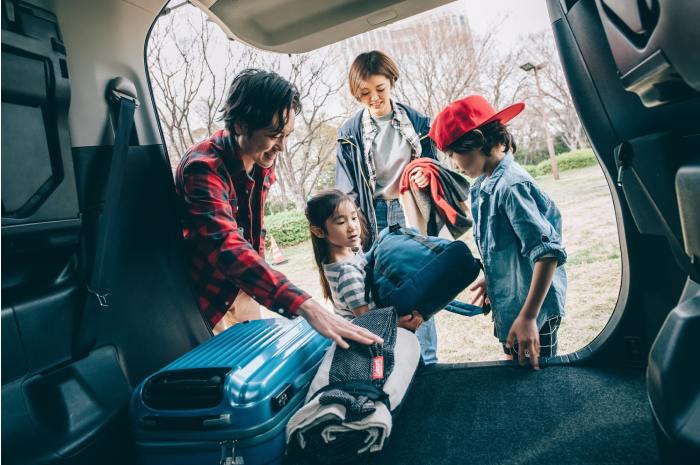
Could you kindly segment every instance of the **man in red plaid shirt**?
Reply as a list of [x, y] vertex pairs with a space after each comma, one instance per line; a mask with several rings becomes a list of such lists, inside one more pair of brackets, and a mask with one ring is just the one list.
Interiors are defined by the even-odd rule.
[[184, 209], [183, 231], [191, 274], [201, 310], [216, 334], [230, 325], [225, 315], [232, 315], [234, 321], [260, 318], [259, 304], [290, 318], [302, 315], [320, 333], [338, 343], [339, 347], [348, 348], [345, 338], [367, 344], [382, 341], [377, 336], [328, 311], [306, 293], [292, 284], [284, 275], [270, 267], [264, 259], [264, 242], [263, 211], [268, 190], [275, 181], [274, 166], [276, 158], [285, 148], [289, 135], [294, 130], [295, 116], [302, 110], [297, 88], [275, 73], [249, 69], [243, 71], [233, 79], [223, 111], [224, 129], [190, 148], [179, 164], [176, 176], [176, 188]]

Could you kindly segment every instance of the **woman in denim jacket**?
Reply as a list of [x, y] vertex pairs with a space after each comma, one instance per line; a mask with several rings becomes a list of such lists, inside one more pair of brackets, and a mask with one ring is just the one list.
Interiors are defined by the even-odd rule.
[[554, 203], [536, 184], [534, 180], [513, 158], [516, 145], [505, 124], [523, 110], [525, 104], [517, 103], [499, 112], [495, 111], [482, 96], [473, 95], [452, 103], [436, 117], [430, 133], [438, 148], [443, 151], [470, 177], [477, 178], [470, 190], [474, 237], [482, 259], [485, 273], [469, 289], [477, 291], [474, 301], [482, 304], [489, 301], [493, 310], [494, 332], [502, 344], [507, 355], [518, 358], [522, 365], [528, 356], [534, 369], [539, 369], [539, 357], [550, 357], [556, 355], [558, 326], [564, 313], [567, 280], [564, 266], [567, 257], [562, 244], [562, 222], [560, 212]]
[[[411, 107], [394, 101], [391, 95], [394, 86], [399, 77], [398, 67], [390, 57], [378, 50], [357, 55], [350, 68], [348, 81], [351, 93], [364, 108], [343, 124], [339, 131], [336, 162], [336, 188], [353, 198], [369, 224], [363, 247], [367, 251], [378, 235], [379, 231], [393, 224], [405, 225], [405, 217], [398, 199], [400, 177], [405, 167], [414, 159], [420, 157], [436, 158], [435, 148], [428, 135], [430, 119]], [[416, 332], [421, 345], [424, 364], [437, 363], [437, 333], [434, 319], [429, 319]], [[411, 175], [411, 179], [419, 187], [426, 187], [430, 182], [419, 167]]]

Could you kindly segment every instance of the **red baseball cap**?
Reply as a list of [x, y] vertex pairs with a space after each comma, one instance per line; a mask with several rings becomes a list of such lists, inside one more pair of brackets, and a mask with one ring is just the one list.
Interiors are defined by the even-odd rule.
[[524, 109], [525, 104], [521, 102], [515, 103], [498, 112], [480, 95], [471, 95], [451, 103], [439, 113], [433, 122], [429, 134], [439, 150], [443, 150], [463, 135], [487, 123], [499, 120], [504, 124], [510, 121]]

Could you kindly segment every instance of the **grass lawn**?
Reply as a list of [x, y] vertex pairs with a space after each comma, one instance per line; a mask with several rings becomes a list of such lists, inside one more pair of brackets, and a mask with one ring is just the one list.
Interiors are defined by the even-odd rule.
[[[537, 182], [553, 199], [562, 211], [564, 226], [563, 239], [569, 257], [566, 266], [569, 283], [566, 309], [567, 313], [559, 331], [559, 354], [566, 354], [582, 348], [600, 332], [608, 321], [618, 297], [621, 277], [621, 262], [618, 236], [612, 201], [608, 186], [599, 166], [561, 172], [561, 180], [555, 181], [549, 176], [538, 178]], [[447, 363], [504, 359], [501, 347], [494, 335], [490, 316], [464, 317], [441, 311], [437, 316], [440, 361]], [[282, 250], [289, 262], [275, 267], [286, 275], [295, 283], [322, 302], [318, 275], [313, 259], [311, 246], [309, 242]], [[470, 231], [464, 238], [474, 252], [475, 250]], [[467, 299], [469, 294], [465, 291], [460, 298]], [[267, 316], [275, 315], [268, 311]]]

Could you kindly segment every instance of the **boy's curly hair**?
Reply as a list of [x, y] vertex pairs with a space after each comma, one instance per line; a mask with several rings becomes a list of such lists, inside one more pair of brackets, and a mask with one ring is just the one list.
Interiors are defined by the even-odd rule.
[[466, 133], [451, 144], [446, 149], [447, 152], [465, 153], [479, 148], [485, 156], [489, 156], [493, 147], [501, 144], [505, 146], [506, 152], [516, 153], [517, 147], [512, 135], [504, 124], [497, 120], [483, 125], [480, 127]]

